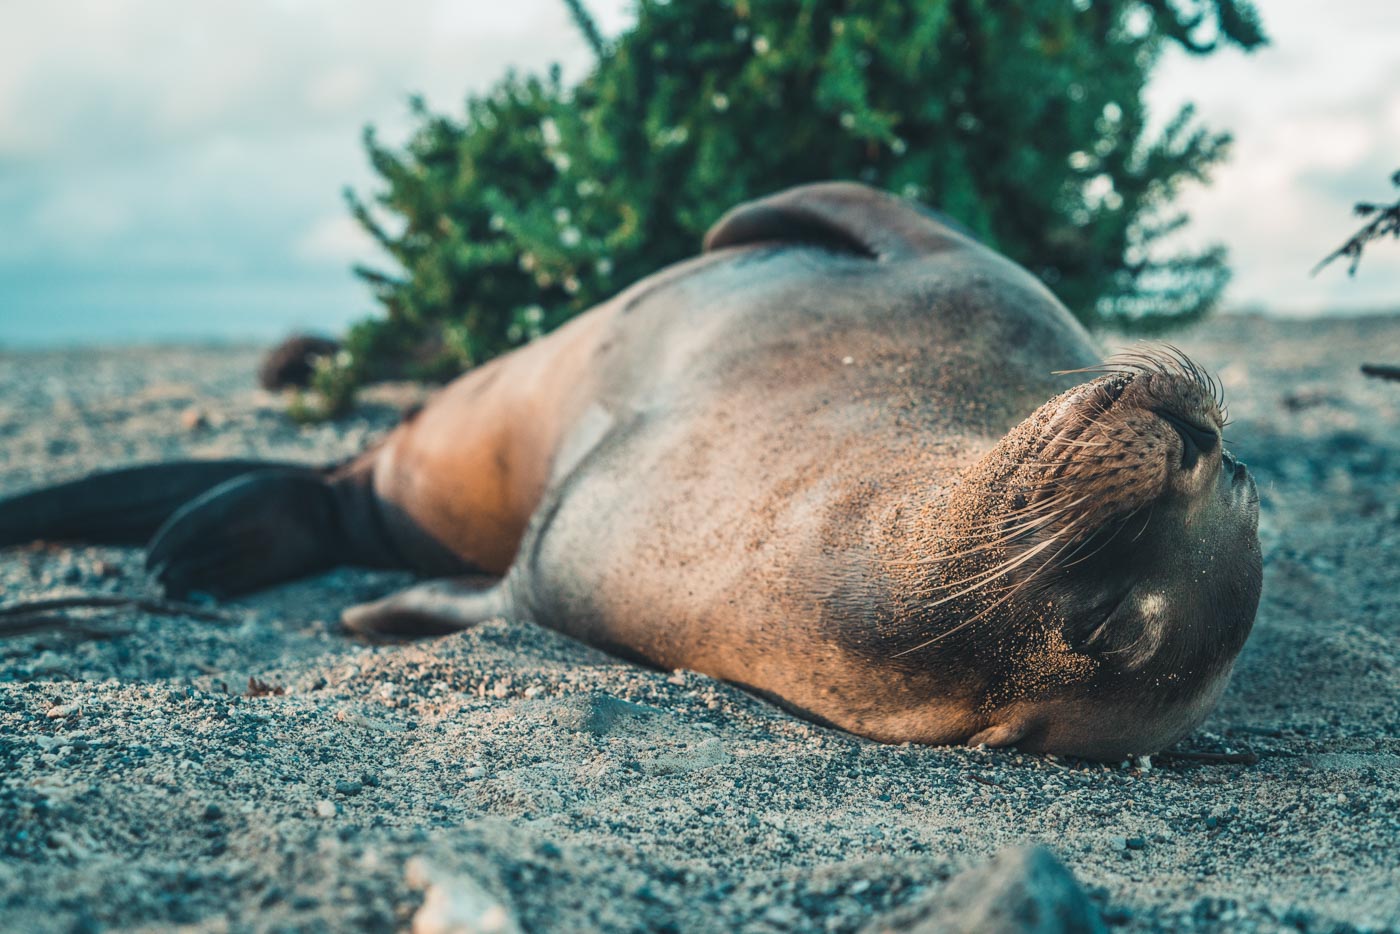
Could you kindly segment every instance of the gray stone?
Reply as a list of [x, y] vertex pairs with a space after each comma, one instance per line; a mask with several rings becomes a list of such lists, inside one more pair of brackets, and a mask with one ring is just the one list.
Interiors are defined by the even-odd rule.
[[556, 702], [555, 721], [562, 728], [600, 736], [665, 715], [659, 709], [625, 701], [601, 692], [593, 692], [572, 697]]
[[895, 932], [902, 934], [1096, 934], [1105, 930], [1099, 913], [1069, 871], [1049, 850], [1038, 845], [1004, 850], [987, 863], [962, 872], [937, 891], [916, 902], [888, 914], [864, 928], [863, 934]]

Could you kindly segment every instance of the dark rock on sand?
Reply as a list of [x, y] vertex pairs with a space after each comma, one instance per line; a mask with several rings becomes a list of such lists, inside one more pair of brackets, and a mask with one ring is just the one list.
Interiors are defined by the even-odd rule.
[[863, 934], [1053, 934], [1095, 934], [1104, 930], [1099, 913], [1069, 870], [1047, 849], [1039, 845], [1004, 850], [987, 863], [962, 872], [936, 892], [869, 925]]

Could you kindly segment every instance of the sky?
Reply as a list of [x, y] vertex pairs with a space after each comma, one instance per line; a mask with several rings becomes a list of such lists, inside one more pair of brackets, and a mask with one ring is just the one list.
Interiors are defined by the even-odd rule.
[[[179, 0], [71, 0], [49, 3], [0, 0], [0, 343], [18, 346], [198, 338], [272, 339], [300, 328], [333, 332], [376, 309], [350, 264], [381, 259], [343, 207], [341, 188], [375, 189], [359, 138], [365, 124], [374, 124], [386, 142], [402, 141], [410, 127], [405, 98], [421, 92], [434, 110], [459, 113], [466, 93], [486, 89], [509, 68], [532, 72], [559, 61], [569, 74], [580, 75], [591, 58], [559, 0], [513, 0], [508, 4], [445, 0], [244, 0], [237, 4], [193, 4]], [[1194, 101], [1205, 124], [1236, 135], [1233, 157], [1209, 186], [1188, 190], [1180, 203], [1194, 215], [1186, 243], [1223, 242], [1230, 248], [1235, 277], [1227, 296], [1228, 307], [1291, 315], [1400, 308], [1400, 245], [1377, 244], [1352, 280], [1341, 265], [1310, 278], [1311, 267], [1354, 229], [1351, 202], [1389, 196], [1388, 176], [1400, 163], [1400, 14], [1393, 0], [1261, 0], [1271, 47], [1249, 55], [1230, 50], [1201, 60], [1176, 52], [1164, 60], [1148, 96], [1155, 119], [1166, 120], [1184, 101]], [[589, 4], [607, 35], [625, 28], [631, 0], [592, 0]]]

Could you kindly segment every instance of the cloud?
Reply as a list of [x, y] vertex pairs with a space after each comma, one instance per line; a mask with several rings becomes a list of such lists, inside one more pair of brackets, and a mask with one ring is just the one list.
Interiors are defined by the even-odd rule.
[[1211, 185], [1188, 190], [1180, 204], [1194, 220], [1182, 239], [1185, 243], [1225, 242], [1236, 274], [1227, 295], [1228, 303], [1295, 315], [1364, 309], [1400, 309], [1400, 249], [1386, 242], [1369, 251], [1356, 278], [1346, 277], [1344, 263], [1310, 276], [1313, 267], [1359, 225], [1350, 210], [1354, 201], [1396, 197], [1386, 180], [1400, 165], [1400, 65], [1393, 52], [1400, 44], [1400, 29], [1391, 0], [1351, 0], [1329, 4], [1325, 16], [1311, 0], [1275, 0], [1261, 7], [1272, 45], [1251, 55], [1231, 51], [1203, 59], [1177, 54], [1167, 58], [1148, 97], [1159, 120], [1186, 99], [1196, 102], [1204, 124], [1235, 134], [1230, 162], [1216, 171]]
[[337, 263], [347, 267], [355, 263], [362, 263], [381, 259], [383, 255], [377, 244], [354, 219], [343, 213], [323, 217], [316, 221], [297, 239], [295, 247], [297, 255], [312, 262], [323, 263]]
[[[0, 38], [0, 230], [0, 340], [37, 340], [61, 319], [82, 322], [83, 333], [181, 333], [224, 330], [255, 318], [240, 310], [226, 323], [213, 317], [256, 301], [325, 327], [368, 312], [368, 295], [347, 268], [351, 260], [376, 257], [348, 217], [339, 192], [347, 183], [363, 191], [376, 185], [359, 142], [363, 125], [374, 122], [387, 142], [402, 139], [409, 126], [407, 95], [422, 92], [434, 108], [457, 113], [468, 90], [483, 91], [512, 67], [536, 71], [559, 59], [577, 72], [591, 57], [559, 0], [516, 0], [508, 5], [417, 0], [388, 4], [354, 0], [252, 0], [234, 4], [191, 4], [178, 0], [73, 0], [60, 4], [22, 4], [8, 8]], [[330, 311], [312, 314], [319, 293]], [[179, 321], [179, 308], [190, 308], [190, 321]], [[601, 10], [623, 4], [598, 1]]]
[[[67, 0], [63, 3], [9, 4], [0, 36], [0, 290], [0, 340], [35, 339], [65, 314], [86, 333], [186, 333], [237, 328], [256, 304], [266, 329], [279, 313], [330, 328], [368, 311], [371, 301], [345, 267], [376, 253], [346, 216], [340, 189], [376, 187], [358, 140], [363, 125], [373, 122], [387, 141], [401, 140], [410, 125], [405, 98], [419, 91], [437, 111], [459, 112], [465, 92], [485, 90], [509, 68], [537, 71], [558, 60], [577, 73], [590, 57], [561, 0], [519, 0], [498, 4], [444, 0], [252, 0], [223, 4], [192, 4], [181, 0]], [[1400, 35], [1391, 0], [1333, 0], [1321, 16], [1314, 0], [1272, 0], [1261, 6], [1275, 44], [1257, 55], [1168, 56], [1149, 98], [1160, 121], [1186, 99], [1197, 101], [1206, 124], [1236, 132], [1236, 153], [1212, 186], [1193, 189], [1183, 201], [1196, 217], [1188, 239], [1229, 244], [1237, 273], [1229, 300], [1296, 311], [1400, 304], [1400, 245], [1377, 244], [1354, 281], [1337, 268], [1310, 280], [1308, 270], [1352, 230], [1351, 201], [1386, 196], [1388, 173], [1400, 165]], [[589, 0], [604, 32], [617, 32], [630, 17], [631, 0]]]

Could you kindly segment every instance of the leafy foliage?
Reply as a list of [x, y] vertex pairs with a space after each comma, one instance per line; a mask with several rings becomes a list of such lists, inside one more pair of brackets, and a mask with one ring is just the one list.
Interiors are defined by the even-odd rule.
[[1039, 276], [1086, 322], [1157, 329], [1199, 318], [1215, 303], [1228, 276], [1222, 250], [1158, 257], [1156, 242], [1186, 222], [1166, 209], [1182, 183], [1201, 179], [1225, 154], [1229, 138], [1200, 128], [1188, 107], [1148, 139], [1143, 88], [1166, 42], [1203, 53], [1224, 42], [1250, 49], [1265, 40], [1248, 0], [1147, 0], [684, 0], [640, 0], [635, 28], [605, 45], [580, 0], [564, 0], [600, 55], [594, 71], [576, 87], [565, 87], [557, 70], [544, 77], [507, 76], [489, 96], [469, 100], [462, 119], [433, 114], [415, 99], [418, 128], [402, 151], [386, 148], [367, 130], [368, 154], [385, 185], [369, 202], [347, 191], [353, 213], [395, 261], [394, 271], [359, 268], [386, 312], [353, 327], [340, 363], [317, 376], [323, 392], [345, 394], [361, 381], [394, 375], [442, 378], [531, 340], [638, 278], [695, 252], [706, 227], [736, 203], [799, 183], [830, 178], [856, 179], [938, 206]]

